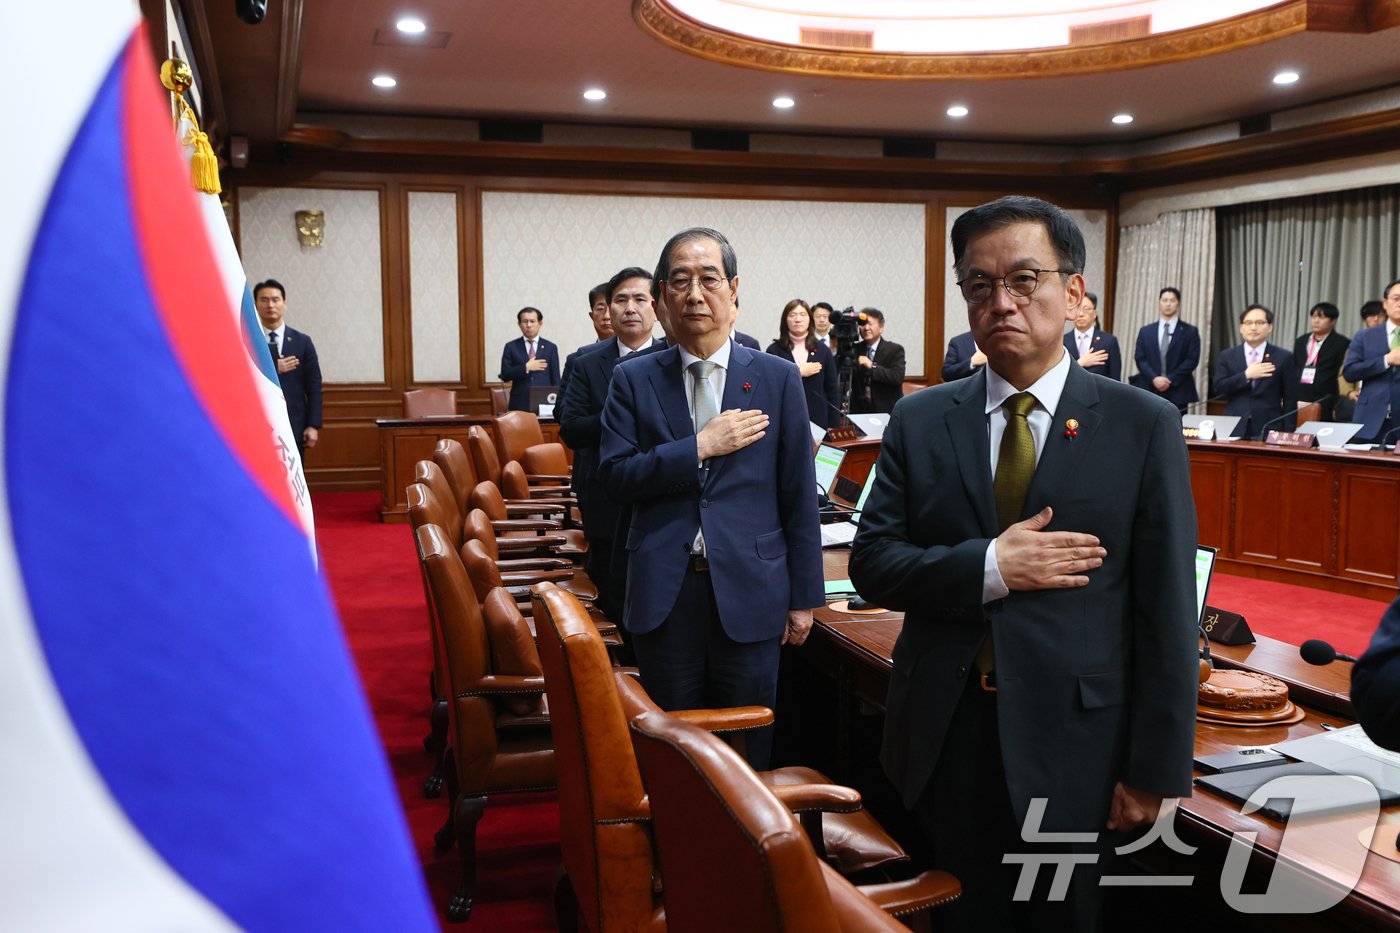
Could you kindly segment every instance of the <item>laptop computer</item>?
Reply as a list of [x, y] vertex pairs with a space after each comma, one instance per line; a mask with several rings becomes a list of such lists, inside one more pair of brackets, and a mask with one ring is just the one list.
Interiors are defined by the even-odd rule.
[[1202, 439], [1206, 439], [1207, 430], [1211, 433], [1209, 439], [1220, 441], [1232, 440], [1232, 436], [1241, 419], [1239, 416], [1217, 415], [1184, 415], [1182, 419], [1183, 427], [1197, 430]]
[[815, 454], [815, 465], [816, 481], [818, 492], [824, 496], [829, 495], [847, 453], [844, 449], [821, 443]]
[[1196, 549], [1195, 562], [1196, 603], [1198, 628], [1203, 623], [1207, 597], [1218, 550], [1213, 547], [1198, 545]]
[[877, 439], [882, 437], [890, 418], [890, 414], [877, 413], [875, 414], [847, 414], [848, 420], [860, 430], [866, 438]]
[[1362, 424], [1347, 422], [1333, 422], [1309, 421], [1297, 427], [1297, 433], [1312, 434], [1316, 436], [1319, 448], [1326, 450], [1342, 450], [1362, 428]]
[[872, 464], [859, 498], [853, 511], [845, 519], [821, 526], [822, 547], [825, 548], [849, 545], [853, 540], [858, 528], [859, 519], [872, 488], [876, 477], [876, 465]]

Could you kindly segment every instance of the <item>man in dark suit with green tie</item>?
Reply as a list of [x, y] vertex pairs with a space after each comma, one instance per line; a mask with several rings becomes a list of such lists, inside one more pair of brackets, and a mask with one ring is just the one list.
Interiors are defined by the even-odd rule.
[[[974, 338], [989, 360], [978, 374], [908, 396], [895, 406], [850, 561], [850, 577], [862, 596], [906, 615], [893, 655], [882, 764], [931, 843], [936, 865], [960, 877], [965, 895], [945, 919], [952, 929], [1095, 929], [1109, 832], [1153, 822], [1164, 799], [1191, 792], [1197, 674], [1194, 572], [1196, 521], [1179, 415], [1171, 402], [1073, 366], [1061, 337], [1083, 298], [1085, 249], [1079, 228], [1061, 209], [1037, 199], [1010, 196], [961, 214], [952, 231], [953, 255]], [[1079, 834], [1058, 849], [1076, 857], [1068, 901], [1046, 899], [1044, 879], [1030, 903], [1012, 903], [1019, 867], [1002, 856], [1041, 851], [1022, 832]]]

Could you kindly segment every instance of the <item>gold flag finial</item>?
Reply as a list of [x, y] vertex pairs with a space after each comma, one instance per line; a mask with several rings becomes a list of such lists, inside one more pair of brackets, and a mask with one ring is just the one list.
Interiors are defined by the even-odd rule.
[[191, 162], [192, 181], [195, 187], [203, 193], [220, 194], [222, 190], [218, 174], [218, 166], [207, 134], [200, 130], [196, 116], [184, 97], [193, 83], [193, 76], [188, 64], [178, 59], [168, 59], [162, 65], [160, 71], [161, 82], [175, 97], [177, 108], [177, 128], [179, 119], [188, 120], [190, 127], [183, 142], [193, 147]]

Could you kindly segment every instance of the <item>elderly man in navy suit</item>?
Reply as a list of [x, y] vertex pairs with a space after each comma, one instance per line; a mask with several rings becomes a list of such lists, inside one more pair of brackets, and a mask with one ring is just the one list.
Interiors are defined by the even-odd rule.
[[1133, 384], [1159, 395], [1184, 412], [1187, 406], [1199, 398], [1194, 379], [1194, 373], [1200, 359], [1200, 335], [1196, 327], [1179, 320], [1180, 293], [1177, 288], [1168, 286], [1159, 292], [1159, 321], [1145, 326], [1138, 333], [1135, 349], [1135, 361], [1139, 372], [1132, 379]]
[[[1214, 375], [1213, 393], [1226, 399], [1225, 414], [1242, 417], [1234, 432], [1235, 437], [1258, 438], [1267, 425], [1280, 419], [1292, 366], [1291, 352], [1268, 342], [1273, 323], [1273, 311], [1261, 305], [1252, 304], [1240, 316], [1240, 331], [1245, 343], [1224, 350], [1218, 359]], [[1286, 424], [1273, 426], [1293, 429], [1291, 417]]]
[[[673, 346], [617, 365], [603, 414], [600, 474], [610, 496], [632, 510], [624, 544], [630, 560], [623, 625], [631, 634], [643, 686], [665, 710], [709, 706], [774, 705], [781, 644], [802, 644], [812, 624], [812, 609], [825, 604], [815, 479], [805, 397], [797, 368], [774, 356], [749, 350], [729, 339], [737, 312], [738, 274], [736, 253], [721, 232], [695, 227], [675, 234], [662, 250], [653, 291]], [[765, 729], [748, 743], [748, 759], [757, 768], [767, 767], [772, 731]]]
[[1400, 408], [1400, 279], [1388, 285], [1382, 297], [1386, 319], [1383, 323], [1359, 331], [1350, 343], [1343, 367], [1343, 374], [1348, 381], [1362, 384], [1352, 421], [1363, 425], [1358, 438], [1386, 444], [1400, 417], [1396, 416]]
[[1073, 329], [1064, 335], [1064, 344], [1073, 359], [1088, 372], [1104, 376], [1115, 381], [1121, 381], [1121, 355], [1117, 338], [1099, 327], [1097, 310], [1098, 296], [1091, 292], [1086, 292], [1076, 313]]
[[560, 379], [559, 361], [557, 345], [539, 336], [543, 318], [542, 312], [532, 307], [524, 307], [517, 312], [517, 323], [523, 337], [505, 343], [501, 363], [500, 380], [511, 382], [511, 387], [508, 406], [510, 410], [530, 411], [530, 387], [558, 386]]
[[275, 364], [287, 407], [290, 427], [297, 442], [299, 454], [304, 463], [306, 449], [316, 446], [322, 424], [322, 378], [317, 353], [310, 337], [285, 325], [285, 288], [278, 280], [268, 279], [254, 286], [254, 302]]

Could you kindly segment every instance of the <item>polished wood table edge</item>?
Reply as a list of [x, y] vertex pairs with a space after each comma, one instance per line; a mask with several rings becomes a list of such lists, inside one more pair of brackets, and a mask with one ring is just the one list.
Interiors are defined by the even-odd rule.
[[1266, 674], [1288, 685], [1290, 698], [1302, 705], [1343, 717], [1350, 721], [1355, 720], [1355, 712], [1349, 696], [1352, 662], [1337, 660], [1326, 666], [1315, 666], [1306, 670], [1312, 676], [1306, 680], [1282, 670], [1276, 662], [1288, 658], [1301, 660], [1298, 646], [1258, 634], [1254, 644], [1229, 646], [1212, 643], [1210, 647], [1212, 658], [1219, 666]]
[[1224, 453], [1231, 451], [1246, 451], [1269, 456], [1315, 458], [1333, 461], [1351, 461], [1367, 465], [1389, 464], [1400, 468], [1400, 458], [1389, 448], [1369, 451], [1331, 450], [1268, 445], [1261, 441], [1244, 440], [1227, 442], [1186, 439], [1187, 449], [1199, 451], [1217, 451]]

